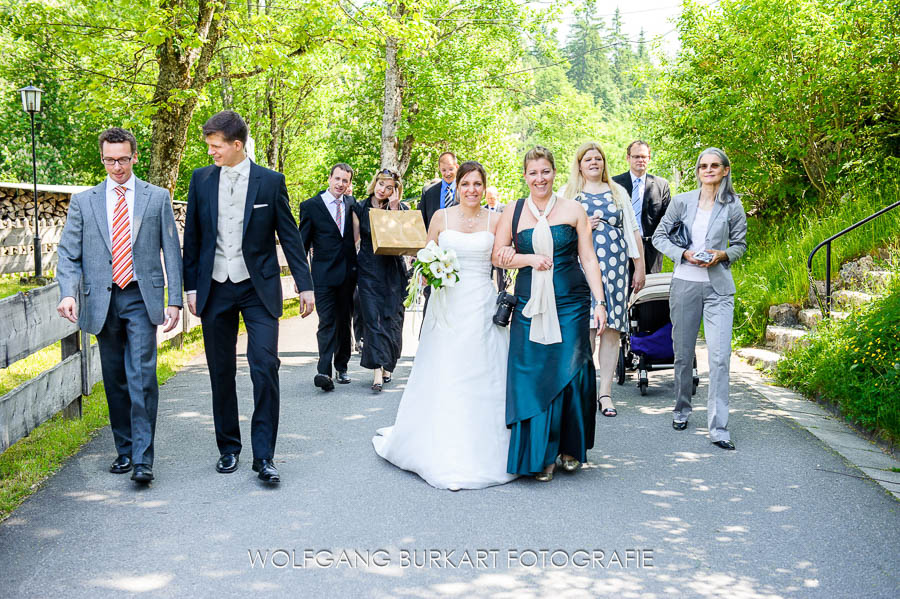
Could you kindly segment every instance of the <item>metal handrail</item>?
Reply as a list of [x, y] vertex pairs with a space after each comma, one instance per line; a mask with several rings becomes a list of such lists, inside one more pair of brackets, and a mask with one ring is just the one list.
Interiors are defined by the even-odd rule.
[[[830, 318], [831, 312], [831, 242], [864, 224], [887, 212], [900, 206], [900, 200], [890, 205], [848, 227], [823, 241], [816, 246], [809, 255], [807, 263], [808, 275], [809, 280], [819, 306], [822, 311], [823, 317]], [[813, 275], [812, 268], [813, 259], [818, 250], [824, 246], [826, 247], [825, 306], [823, 306]]]

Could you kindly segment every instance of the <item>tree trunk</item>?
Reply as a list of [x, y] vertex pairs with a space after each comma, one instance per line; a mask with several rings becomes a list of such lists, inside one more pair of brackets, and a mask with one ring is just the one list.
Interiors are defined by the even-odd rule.
[[281, 133], [278, 126], [278, 117], [276, 103], [276, 93], [274, 89], [277, 84], [274, 76], [269, 76], [266, 81], [266, 103], [265, 101], [269, 127], [269, 138], [266, 151], [266, 158], [269, 169], [278, 170], [278, 160], [280, 152]]
[[[198, 6], [198, 17], [196, 21], [196, 31], [170, 36], [159, 45], [156, 51], [159, 73], [152, 101], [157, 110], [151, 118], [151, 152], [148, 178], [150, 183], [163, 187], [174, 193], [191, 119], [206, 80], [213, 54], [222, 33], [219, 12], [224, 5], [214, 0], [200, 0]], [[180, 0], [164, 0], [161, 4], [162, 9], [178, 12]], [[193, 37], [194, 32], [202, 43], [200, 47], [193, 47], [185, 37]]]
[[223, 51], [219, 56], [220, 60], [221, 80], [221, 84], [222, 106], [223, 110], [229, 110], [233, 108], [233, 96], [234, 98], [233, 86], [231, 80], [228, 76], [229, 64]]
[[397, 133], [402, 112], [401, 75], [398, 60], [398, 39], [388, 35], [385, 46], [385, 55], [387, 66], [385, 73], [384, 98], [381, 138], [381, 168], [385, 168], [398, 171], [400, 166], [399, 147]]

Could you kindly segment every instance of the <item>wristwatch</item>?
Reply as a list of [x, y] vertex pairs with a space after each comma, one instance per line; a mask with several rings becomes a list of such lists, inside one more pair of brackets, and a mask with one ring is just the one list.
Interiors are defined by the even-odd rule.
[[607, 304], [604, 299], [596, 303], [600, 306], [604, 306], [602, 307], [607, 308]]

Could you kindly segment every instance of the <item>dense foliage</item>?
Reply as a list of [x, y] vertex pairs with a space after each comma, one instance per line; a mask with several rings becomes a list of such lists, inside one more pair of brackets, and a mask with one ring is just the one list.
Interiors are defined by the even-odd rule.
[[723, 0], [708, 6], [688, 0], [677, 25], [681, 48], [673, 58], [665, 60], [642, 115], [666, 156], [657, 156], [675, 168], [685, 169], [703, 147], [717, 146], [726, 150], [734, 164], [735, 178], [749, 210], [770, 217], [789, 217], [821, 200], [843, 183], [845, 178], [890, 163], [896, 171], [900, 154], [900, 55], [898, 51], [900, 0]]
[[900, 324], [900, 281], [896, 281], [888, 293], [862, 311], [854, 313], [846, 320], [838, 320], [820, 325], [810, 344], [790, 350], [778, 365], [777, 378], [780, 383], [796, 387], [811, 395], [837, 403], [843, 415], [869, 429], [879, 430], [895, 441], [900, 441]]
[[[540, 142], [556, 151], [564, 173], [572, 150], [591, 136], [607, 145], [615, 169], [624, 170], [624, 145], [636, 133], [628, 114], [647, 91], [638, 74], [650, 67], [648, 42], [624, 37], [620, 16], [610, 19], [598, 14], [594, 0], [583, 2], [569, 37], [558, 43], [555, 29], [546, 25], [559, 17], [558, 5], [535, 7], [512, 0], [421, 0], [342, 3], [313, 0], [254, 0], [243, 3], [214, 0], [111, 0], [100, 11], [92, 0], [26, 1], [0, 0], [0, 43], [7, 59], [0, 66], [0, 121], [4, 142], [0, 157], [0, 180], [30, 180], [30, 132], [15, 89], [31, 83], [45, 90], [45, 110], [37, 116], [39, 181], [47, 183], [89, 184], [104, 174], [96, 154], [96, 134], [110, 124], [134, 129], [141, 147], [137, 175], [175, 190], [175, 199], [185, 199], [190, 170], [209, 163], [199, 133], [201, 123], [219, 109], [234, 108], [248, 120], [257, 161], [286, 173], [295, 203], [322, 188], [330, 163], [348, 161], [366, 178], [387, 160], [385, 146], [395, 152], [411, 198], [436, 174], [437, 154], [448, 149], [483, 162], [507, 199], [521, 192], [520, 158], [526, 146]], [[395, 77], [399, 104], [388, 105], [386, 72]], [[395, 127], [394, 138], [384, 140], [387, 120]], [[395, 41], [394, 67], [387, 53], [390, 39]]]

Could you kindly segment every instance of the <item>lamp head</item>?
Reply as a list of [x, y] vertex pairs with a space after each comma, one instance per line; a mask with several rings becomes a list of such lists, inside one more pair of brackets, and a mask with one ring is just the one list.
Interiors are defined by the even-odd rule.
[[21, 94], [22, 102], [24, 111], [32, 114], [41, 111], [41, 102], [42, 90], [33, 86], [28, 86], [18, 90]]

